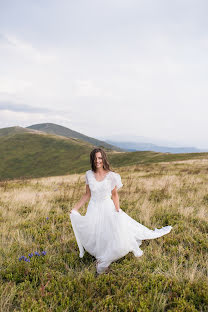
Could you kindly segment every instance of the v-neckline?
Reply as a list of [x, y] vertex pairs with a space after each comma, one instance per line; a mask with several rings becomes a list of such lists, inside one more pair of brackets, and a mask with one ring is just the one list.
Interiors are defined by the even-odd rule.
[[97, 183], [98, 182], [102, 182], [106, 179], [107, 175], [112, 171], [107, 172], [105, 176], [102, 180], [98, 181], [95, 176], [94, 172], [91, 170], [93, 176]]

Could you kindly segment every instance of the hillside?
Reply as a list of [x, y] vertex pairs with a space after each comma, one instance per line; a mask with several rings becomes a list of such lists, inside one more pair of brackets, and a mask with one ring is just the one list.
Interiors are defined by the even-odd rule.
[[82, 141], [45, 134], [35, 133], [31, 133], [28, 131], [0, 137], [0, 180], [24, 177], [33, 177], [50, 176], [84, 171], [88, 167], [89, 159], [89, 154], [93, 147], [93, 146]]
[[[53, 135], [35, 130], [16, 127], [12, 127], [12, 128], [0, 129], [0, 180], [20, 178], [30, 178], [52, 176], [83, 172], [89, 169], [90, 165], [89, 160], [89, 155], [94, 146], [78, 139], [67, 138], [62, 136]], [[107, 153], [113, 168], [115, 168], [137, 164], [147, 164], [161, 162], [184, 160], [193, 159], [208, 158], [208, 153], [184, 154], [166, 154], [151, 152], [110, 152], [108, 149]]]
[[43, 123], [41, 124], [37, 124], [27, 127], [27, 129], [32, 129], [37, 130], [51, 134], [63, 136], [69, 138], [76, 138], [85, 142], [87, 142], [95, 146], [101, 146], [105, 148], [106, 149], [114, 150], [118, 151], [120, 151], [124, 150], [116, 146], [114, 146], [103, 141], [98, 140], [80, 133], [72, 130], [66, 127], [51, 123]]
[[137, 164], [148, 164], [162, 162], [170, 162], [187, 160], [196, 159], [208, 159], [208, 153], [191, 153], [173, 154], [163, 153], [148, 151], [138, 151], [134, 152], [127, 152], [111, 154], [109, 152], [109, 158], [112, 164], [117, 167], [126, 166]]
[[[103, 312], [107, 311], [140, 312], [203, 312], [208, 311], [208, 281], [207, 277], [208, 223], [208, 199], [207, 176], [208, 160], [195, 159], [178, 163], [164, 163], [136, 165], [122, 167], [116, 172], [120, 173], [124, 185], [119, 192], [120, 205], [121, 209], [138, 222], [151, 229], [169, 225], [173, 227], [171, 233], [157, 239], [143, 241], [141, 247], [144, 253], [142, 257], [136, 259], [131, 252], [124, 257], [112, 263], [108, 274], [96, 276], [95, 258], [86, 252], [83, 258], [79, 258], [79, 251], [69, 217], [69, 211], [80, 199], [85, 190], [84, 174], [78, 174], [37, 179], [0, 182], [0, 235], [1, 239], [0, 248], [0, 308], [1, 312], [26, 311], [64, 311]], [[86, 212], [86, 205], [79, 210], [83, 216]], [[30, 260], [24, 262], [22, 256]]]

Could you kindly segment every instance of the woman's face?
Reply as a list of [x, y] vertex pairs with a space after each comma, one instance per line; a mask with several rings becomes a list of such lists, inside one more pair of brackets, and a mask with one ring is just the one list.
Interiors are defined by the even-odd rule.
[[101, 152], [97, 152], [95, 155], [94, 161], [96, 169], [97, 168], [98, 169], [99, 168], [103, 168], [103, 163], [102, 156]]

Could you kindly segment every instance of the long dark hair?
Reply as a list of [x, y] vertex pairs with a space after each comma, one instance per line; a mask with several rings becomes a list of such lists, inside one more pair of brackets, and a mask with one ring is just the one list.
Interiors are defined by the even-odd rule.
[[109, 162], [107, 158], [107, 156], [104, 150], [100, 148], [96, 148], [92, 150], [90, 154], [90, 160], [92, 171], [96, 172], [95, 159], [95, 154], [98, 152], [100, 152], [102, 156], [103, 166], [104, 170], [109, 171], [114, 171], [112, 170], [111, 170]]

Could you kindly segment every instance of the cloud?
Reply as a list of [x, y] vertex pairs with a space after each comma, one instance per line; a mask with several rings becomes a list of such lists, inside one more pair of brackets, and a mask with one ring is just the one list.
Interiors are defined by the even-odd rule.
[[64, 0], [60, 2], [48, 0], [44, 1], [22, 0], [20, 7], [18, 0], [14, 0], [11, 5], [10, 0], [0, 5], [0, 69], [0, 101], [2, 110], [0, 122], [4, 122], [3, 118], [13, 123], [24, 124], [28, 121], [34, 123], [55, 121], [71, 128], [89, 135], [109, 135], [113, 132], [128, 133], [136, 135], [194, 142], [207, 142], [208, 124], [206, 119], [208, 114], [208, 94], [207, 90], [208, 70], [208, 36], [207, 1], [185, 0], [168, 1], [164, 0], [140, 0], [72, 1]]
[[17, 79], [14, 77], [9, 77], [3, 76], [5, 77], [0, 77], [0, 93], [3, 93], [12, 94], [20, 92], [24, 92], [26, 89], [31, 87], [31, 82], [21, 79]]
[[51, 112], [51, 109], [36, 107], [29, 106], [24, 104], [8, 102], [4, 101], [0, 101], [0, 108], [1, 112], [3, 110], [14, 112], [18, 112], [33, 113], [47, 113]]
[[82, 96], [87, 97], [96, 96], [100, 96], [101, 94], [101, 89], [95, 86], [93, 81], [89, 80], [78, 80], [74, 81], [74, 96]]
[[52, 53], [47, 53], [39, 48], [35, 47], [30, 43], [21, 39], [15, 35], [13, 34], [3, 33], [1, 34], [0, 35], [0, 42], [3, 47], [13, 52], [14, 53], [18, 54], [19, 57], [32, 61], [38, 64], [47, 64], [53, 62], [55, 59], [55, 55], [50, 54]]
[[1, 110], [0, 128], [2, 128], [14, 126], [20, 126], [25, 127], [29, 126], [33, 124], [44, 123], [53, 123], [68, 126], [68, 128], [71, 121], [70, 116], [67, 114], [63, 115], [59, 114], [37, 113], [31, 112], [33, 113], [27, 112], [17, 112], [5, 110]]

